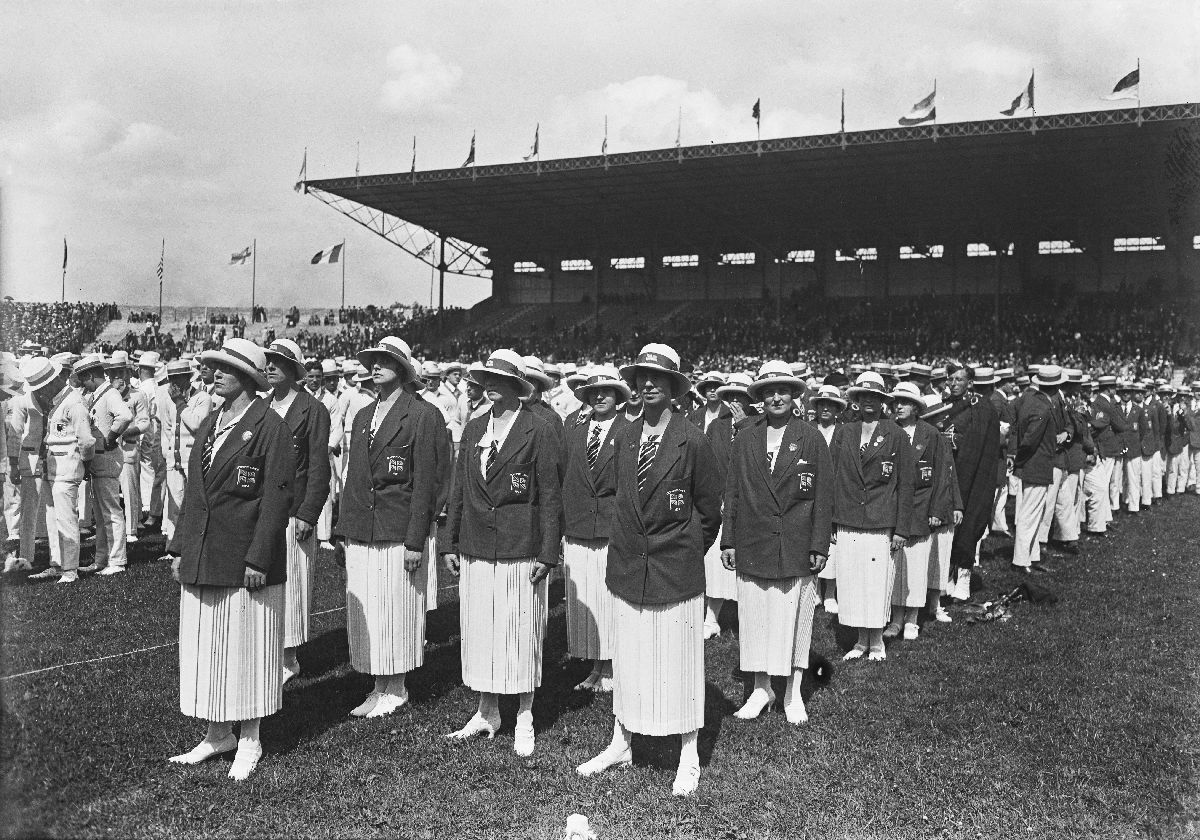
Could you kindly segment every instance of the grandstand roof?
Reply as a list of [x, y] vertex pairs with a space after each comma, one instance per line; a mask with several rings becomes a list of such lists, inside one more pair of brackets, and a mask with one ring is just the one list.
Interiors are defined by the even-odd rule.
[[385, 213], [431, 231], [511, 255], [608, 256], [643, 253], [705, 253], [762, 248], [779, 251], [832, 242], [839, 247], [872, 244], [871, 238], [890, 237], [899, 242], [932, 243], [947, 235], [977, 236], [981, 241], [1024, 234], [1057, 239], [1081, 238], [1098, 229], [1131, 236], [1164, 234], [1168, 216], [1197, 218], [1196, 173], [1200, 166], [1200, 105], [1162, 106], [852, 132], [410, 173], [388, 174], [310, 181], [306, 186]]

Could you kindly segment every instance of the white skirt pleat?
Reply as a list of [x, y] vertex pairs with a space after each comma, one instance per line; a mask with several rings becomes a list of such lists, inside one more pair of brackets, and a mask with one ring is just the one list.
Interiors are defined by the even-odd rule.
[[181, 585], [180, 602], [179, 662], [180, 666], [180, 710], [185, 715], [215, 722], [254, 720], [279, 711], [282, 703], [284, 584], [278, 584], [251, 591], [245, 588]]
[[287, 559], [287, 579], [285, 585], [284, 648], [294, 648], [303, 644], [309, 639], [309, 623], [312, 595], [312, 579], [315, 565], [316, 539], [315, 529], [307, 541], [301, 542], [296, 539], [296, 519], [290, 517], [286, 531]]
[[672, 604], [636, 606], [619, 597], [614, 597], [615, 629], [613, 657], [614, 683], [613, 707], [616, 718], [628, 729], [639, 734], [658, 736], [691, 732], [703, 727], [705, 685], [703, 631], [704, 607], [703, 596]]
[[862, 531], [838, 526], [837, 535], [838, 558], [837, 579], [839, 611], [838, 620], [843, 626], [873, 629], [884, 628], [889, 618], [896, 563], [890, 548], [890, 529]]
[[345, 551], [347, 589], [346, 602], [346, 623], [351, 667], [358, 672], [376, 675], [391, 675], [409, 672], [424, 664], [426, 576], [422, 569], [410, 573], [404, 569], [405, 546], [401, 543], [368, 544], [347, 540]]
[[713, 544], [704, 555], [705, 578], [705, 595], [709, 597], [736, 601], [738, 596], [736, 572], [725, 568], [721, 561], [721, 541], [722, 533], [719, 529], [717, 537]]
[[931, 546], [928, 567], [929, 572], [927, 585], [928, 589], [935, 590], [943, 594], [948, 594], [950, 590], [950, 562], [955, 530], [955, 525], [942, 525], [931, 533]]
[[579, 540], [568, 537], [564, 542], [563, 573], [566, 597], [567, 632], [568, 654], [573, 657], [590, 660], [612, 659], [614, 624], [614, 597], [605, 582], [607, 565], [608, 539]]
[[437, 523], [431, 523], [429, 536], [426, 541], [425, 553], [422, 561], [423, 565], [423, 570], [426, 574], [426, 612], [432, 611], [438, 608], [438, 589], [439, 585], [438, 570]]
[[541, 685], [543, 647], [548, 617], [547, 595], [548, 576], [536, 585], [530, 583], [530, 575], [537, 561], [533, 557], [495, 561], [463, 556], [461, 560], [459, 586], [462, 675], [465, 686], [480, 692], [507, 694], [531, 692]]
[[930, 534], [915, 540], [896, 554], [897, 566], [891, 600], [892, 605], [919, 608], [925, 606], [931, 578], [931, 555], [934, 549], [935, 538]]
[[740, 670], [750, 673], [766, 673], [772, 676], [790, 676], [794, 670], [808, 667], [814, 614], [817, 601], [817, 579], [814, 575], [771, 580], [738, 574]]
[[837, 545], [831, 543], [829, 547], [826, 564], [817, 575], [820, 580], [831, 580], [836, 581], [837, 577]]

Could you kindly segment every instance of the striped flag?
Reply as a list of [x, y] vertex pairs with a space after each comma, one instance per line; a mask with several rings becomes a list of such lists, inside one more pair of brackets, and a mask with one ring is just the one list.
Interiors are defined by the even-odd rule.
[[908, 126], [936, 120], [936, 81], [934, 89], [928, 96], [914, 104], [910, 112], [899, 120], [900, 125]]
[[248, 246], [241, 251], [231, 254], [230, 265], [243, 265], [252, 255], [252, 248]]
[[1024, 110], [1033, 110], [1035, 106], [1034, 93], [1034, 76], [1032, 72], [1026, 88], [1013, 100], [1009, 108], [1000, 112], [1004, 115], [1013, 116], [1017, 111]]
[[475, 132], [473, 132], [468, 156], [462, 165], [464, 167], [474, 165], [476, 152], [476, 139]]
[[1140, 61], [1138, 68], [1130, 72], [1120, 79], [1113, 89], [1112, 93], [1104, 97], [1107, 100], [1130, 99], [1136, 99], [1140, 98], [1140, 93], [1139, 89], [1140, 81]]
[[522, 159], [528, 161], [539, 155], [539, 147], [540, 123], [538, 123], [535, 128], [535, 137], [529, 154]]
[[307, 150], [305, 147], [302, 161], [302, 165], [299, 173], [298, 180], [294, 185], [294, 189], [297, 193], [302, 192], [305, 186], [306, 179], [307, 159]]
[[345, 243], [340, 243], [332, 247], [316, 253], [311, 259], [311, 264], [315, 265], [323, 263], [339, 263], [341, 255]]
[[160, 255], [160, 259], [157, 268], [157, 277], [160, 283], [162, 282], [164, 275], [165, 244], [165, 238], [163, 241], [162, 252]]

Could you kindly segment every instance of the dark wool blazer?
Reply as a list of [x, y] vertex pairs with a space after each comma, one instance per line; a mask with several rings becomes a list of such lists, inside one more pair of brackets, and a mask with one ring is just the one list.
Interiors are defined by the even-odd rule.
[[911, 480], [913, 473], [912, 450], [906, 434], [891, 420], [880, 419], [865, 453], [860, 451], [861, 421], [842, 424], [835, 433], [830, 448], [835, 474], [835, 485], [833, 519], [835, 525], [858, 530], [890, 530], [896, 535], [907, 537], [913, 533], [911, 529], [913, 491]]
[[440, 541], [443, 551], [489, 560], [533, 558], [549, 566], [558, 565], [560, 549], [562, 502], [559, 470], [561, 425], [556, 419], [552, 421], [524, 405], [511, 421], [512, 425], [486, 479], [481, 472], [483, 453], [478, 444], [486, 433], [491, 415], [486, 414], [469, 421], [463, 432], [449, 504], [446, 541]]
[[953, 512], [958, 511], [963, 512], [965, 521], [965, 501], [962, 493], [952, 446], [943, 434], [937, 434], [934, 441], [939, 450], [936, 457], [937, 466], [934, 478], [935, 483], [929, 508], [928, 515], [938, 518], [945, 525], [953, 523]]
[[305, 389], [301, 388], [297, 392], [283, 418], [291, 431], [296, 462], [293, 507], [289, 515], [314, 526], [329, 494], [331, 469], [328, 453], [330, 418], [328, 410]]
[[640, 419], [622, 428], [616, 439], [617, 493], [615, 503], [615, 524], [610, 539], [606, 582], [611, 592], [634, 605], [675, 603], [703, 594], [705, 587], [704, 554], [716, 539], [721, 523], [721, 501], [723, 486], [723, 469], [706, 435], [679, 413], [672, 413], [647, 476], [644, 492], [638, 493], [637, 466], [644, 420]]
[[1025, 484], [1033, 486], [1048, 486], [1052, 484], [1057, 451], [1057, 435], [1066, 429], [1066, 414], [1053, 399], [1037, 389], [1030, 388], [1019, 397], [1016, 409], [1017, 446], [1014, 463], [1014, 471]]
[[[955, 478], [954, 484], [957, 492], [958, 487], [953, 467], [953, 454], [948, 441], [930, 424], [918, 419], [912, 442], [912, 472], [910, 479], [913, 490], [911, 529], [910, 537], [917, 538], [928, 536], [931, 532], [928, 520], [932, 515], [940, 519], [945, 523], [951, 521], [942, 515], [955, 495], [947, 485], [947, 477]], [[949, 470], [943, 459], [947, 456], [951, 457]]]
[[565, 536], [584, 540], [609, 539], [616, 493], [615, 440], [620, 430], [630, 422], [618, 411], [601, 444], [595, 468], [589, 466], [586, 453], [591, 423], [585, 422], [576, 426], [568, 425], [564, 430], [562, 499], [564, 519], [563, 532]]
[[1115, 407], [1116, 411], [1124, 420], [1126, 424], [1126, 429], [1121, 436], [1125, 450], [1123, 454], [1125, 458], [1140, 458], [1142, 453], [1142, 437], [1145, 420], [1142, 408], [1137, 402], [1130, 402], [1129, 411], [1125, 411], [1124, 402], [1118, 402]]
[[1164, 434], [1162, 428], [1162, 419], [1159, 412], [1159, 407], [1156, 402], [1152, 401], [1142, 405], [1143, 422], [1141, 426], [1141, 439], [1140, 444], [1142, 457], [1148, 457], [1161, 450], [1160, 440], [1164, 440]]
[[1112, 458], [1119, 457], [1125, 449], [1124, 435], [1129, 429], [1128, 419], [1108, 395], [1101, 393], [1092, 402], [1089, 418], [1092, 434], [1099, 456], [1103, 458]]
[[810, 575], [809, 553], [828, 555], [832, 518], [834, 479], [832, 459], [824, 438], [807, 423], [794, 415], [788, 423], [772, 469], [768, 473], [766, 439], [768, 424], [765, 417], [756, 418], [756, 423], [742, 430], [732, 444], [726, 487], [721, 547], [735, 549], [738, 574], [772, 580]]
[[437, 484], [433, 512], [434, 520], [443, 513], [447, 505], [452, 488], [454, 461], [453, 439], [449, 427], [445, 426], [445, 418], [440, 409], [429, 398], [416, 394], [416, 406], [422, 410], [436, 412], [432, 416], [435, 422], [443, 428], [445, 434], [437, 437], [437, 444], [434, 448], [435, 471], [437, 476]]
[[292, 505], [296, 464], [289, 427], [262, 399], [256, 397], [215, 454], [207, 477], [202, 472], [203, 444], [214, 431], [219, 412], [214, 411], [201, 423], [189, 461], [189, 475], [177, 526], [167, 551], [182, 558], [178, 577], [182, 584], [243, 587], [247, 566], [265, 574], [267, 586], [286, 581], [286, 549], [285, 534]]
[[438, 489], [437, 450], [445, 432], [444, 419], [439, 411], [404, 390], [383, 418], [373, 440], [368, 446], [370, 426], [378, 399], [360, 409], [353, 419], [350, 447], [335, 536], [365, 543], [402, 542], [409, 550], [422, 551], [429, 533]]

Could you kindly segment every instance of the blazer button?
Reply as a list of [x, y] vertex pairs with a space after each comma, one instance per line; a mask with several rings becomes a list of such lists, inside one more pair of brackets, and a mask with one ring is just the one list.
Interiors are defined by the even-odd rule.
[[489, 511], [494, 511], [495, 509], [495, 507], [493, 506], [489, 506]]
[[370, 503], [366, 506], [368, 510], [372, 510], [375, 508], [374, 507], [373, 503]]

